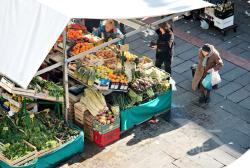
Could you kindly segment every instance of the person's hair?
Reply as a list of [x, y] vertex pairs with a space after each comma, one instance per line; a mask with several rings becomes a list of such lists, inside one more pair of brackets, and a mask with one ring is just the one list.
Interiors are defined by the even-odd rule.
[[109, 19], [105, 21], [105, 25], [109, 24], [110, 25], [115, 26], [114, 20], [110, 19]]
[[172, 29], [170, 24], [166, 22], [161, 23], [159, 24], [159, 28], [161, 28], [165, 30], [167, 32], [172, 32]]
[[202, 50], [209, 53], [210, 51], [211, 53], [211, 49], [209, 45], [209, 44], [204, 44], [202, 48]]

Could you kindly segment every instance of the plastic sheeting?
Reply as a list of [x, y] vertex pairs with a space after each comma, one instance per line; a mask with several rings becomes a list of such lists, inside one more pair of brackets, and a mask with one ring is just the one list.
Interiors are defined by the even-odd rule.
[[89, 1], [85, 0], [0, 0], [0, 52], [1, 50], [0, 58], [1, 62], [0, 73], [7, 77], [21, 86], [21, 87], [26, 88], [55, 42], [71, 18], [95, 18], [99, 19], [110, 18], [115, 18], [119, 19], [126, 18], [137, 18], [141, 17], [165, 15], [182, 12], [205, 7], [212, 5], [202, 0], [192, 0], [192, 2], [185, 0], [104, 0], [93, 0]]
[[172, 91], [170, 88], [170, 90], [160, 95], [156, 98], [148, 102], [125, 110], [120, 112], [121, 124], [121, 130], [124, 131], [128, 130], [130, 128], [143, 122], [148, 120], [154, 116], [163, 112], [170, 110], [171, 106], [172, 96]]

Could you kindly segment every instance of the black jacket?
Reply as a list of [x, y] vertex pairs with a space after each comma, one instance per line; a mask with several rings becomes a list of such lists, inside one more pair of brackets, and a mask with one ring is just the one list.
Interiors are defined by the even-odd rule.
[[169, 51], [173, 49], [174, 41], [174, 35], [172, 31], [168, 32], [167, 32], [164, 34], [161, 33], [160, 29], [157, 29], [156, 32], [158, 35], [157, 44], [156, 42], [157, 46], [157, 49], [165, 51]]

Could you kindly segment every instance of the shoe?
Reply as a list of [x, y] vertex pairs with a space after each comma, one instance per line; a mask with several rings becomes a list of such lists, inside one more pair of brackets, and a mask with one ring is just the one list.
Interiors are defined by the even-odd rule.
[[205, 96], [201, 96], [199, 99], [199, 103], [201, 104], [205, 103]]
[[210, 97], [205, 97], [205, 102], [207, 105], [210, 101]]
[[159, 123], [157, 122], [160, 120], [156, 119], [152, 119], [148, 121], [148, 123], [153, 124]]

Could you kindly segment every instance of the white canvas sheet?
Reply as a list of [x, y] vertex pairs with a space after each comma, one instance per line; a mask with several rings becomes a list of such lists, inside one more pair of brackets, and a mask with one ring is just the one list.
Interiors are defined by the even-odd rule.
[[24, 88], [27, 87], [51, 48], [71, 18], [100, 18], [98, 19], [113, 18], [121, 19], [128, 18], [137, 18], [149, 16], [154, 16], [165, 15], [187, 11], [212, 5], [202, 0], [194, 0], [190, 1], [186, 0], [0, 0], [0, 62], [1, 60], [0, 73], [1, 73]]

